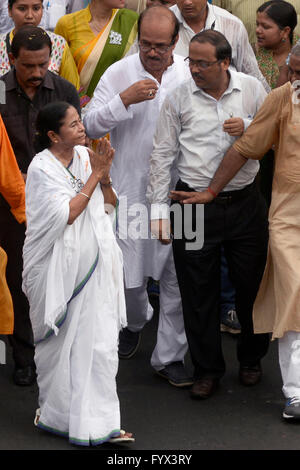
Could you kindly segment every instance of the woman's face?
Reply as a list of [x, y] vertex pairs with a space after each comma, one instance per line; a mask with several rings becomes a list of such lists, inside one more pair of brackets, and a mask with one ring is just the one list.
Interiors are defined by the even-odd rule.
[[15, 25], [15, 29], [16, 31], [23, 26], [27, 25], [38, 26], [42, 18], [43, 11], [43, 7], [42, 0], [17, 0], [13, 4], [11, 10], [9, 7], [9, 15], [12, 19]]
[[257, 15], [256, 25], [256, 30], [257, 42], [258, 46], [263, 47], [267, 49], [276, 49], [284, 40], [288, 40], [289, 36], [290, 28], [288, 27], [282, 30], [278, 26], [265, 12], [258, 12]]
[[85, 133], [85, 129], [76, 109], [72, 105], [67, 109], [64, 121], [59, 130], [59, 133], [55, 135], [52, 141], [58, 141], [58, 143], [66, 147], [73, 147], [77, 145], [85, 145], [85, 139], [86, 135]]

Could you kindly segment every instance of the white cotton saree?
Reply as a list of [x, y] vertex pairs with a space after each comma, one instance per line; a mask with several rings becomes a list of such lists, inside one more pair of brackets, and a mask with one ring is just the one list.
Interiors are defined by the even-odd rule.
[[35, 156], [28, 170], [26, 186], [26, 205], [27, 227], [24, 254], [23, 289], [29, 299], [31, 320], [36, 348], [35, 356], [41, 413], [38, 423], [40, 428], [68, 437], [70, 442], [81, 445], [97, 445], [120, 433], [120, 413], [115, 379], [118, 367], [118, 334], [120, 329], [126, 325], [126, 314], [123, 287], [123, 269], [121, 252], [116, 243], [110, 218], [105, 212], [103, 195], [99, 184], [95, 190], [86, 208], [72, 225], [67, 225], [69, 214], [69, 202], [86, 182], [91, 172], [88, 153], [85, 147], [77, 146], [74, 150], [74, 157], [70, 168], [66, 169], [48, 149]]

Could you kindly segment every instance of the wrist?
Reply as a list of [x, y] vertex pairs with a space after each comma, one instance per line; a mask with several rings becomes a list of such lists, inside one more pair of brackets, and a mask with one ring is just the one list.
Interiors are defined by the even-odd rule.
[[110, 176], [100, 179], [100, 185], [106, 187], [112, 186], [112, 180]]
[[209, 187], [208, 186], [207, 191], [214, 197], [212, 198], [216, 198], [217, 197], [217, 193], [214, 191]]

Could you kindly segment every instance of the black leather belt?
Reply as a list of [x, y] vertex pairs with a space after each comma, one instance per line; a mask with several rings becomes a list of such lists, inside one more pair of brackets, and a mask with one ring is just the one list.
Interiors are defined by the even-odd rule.
[[219, 193], [219, 194], [213, 201], [218, 204], [230, 204], [242, 199], [249, 195], [255, 188], [256, 186], [256, 180], [249, 185], [240, 190], [230, 191], [226, 191]]
[[[253, 182], [242, 189], [233, 191], [224, 191], [220, 193], [215, 199], [213, 199], [212, 203], [214, 202], [218, 204], [222, 204], [226, 205], [233, 203], [246, 197], [252, 192], [254, 191], [257, 186], [256, 179]], [[176, 190], [187, 191], [192, 192], [197, 190], [192, 188], [186, 183], [181, 180], [177, 181]]]

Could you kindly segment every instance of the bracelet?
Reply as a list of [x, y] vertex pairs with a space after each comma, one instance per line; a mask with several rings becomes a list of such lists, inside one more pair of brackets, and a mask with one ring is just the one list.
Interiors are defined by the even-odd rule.
[[109, 182], [106, 183], [102, 183], [100, 180], [100, 185], [105, 187], [112, 186], [112, 180], [110, 176], [109, 178]]
[[207, 191], [211, 193], [214, 197], [215, 199], [217, 196], [217, 194], [209, 187], [208, 186]]
[[90, 197], [88, 195], [81, 191], [81, 192], [78, 193], [82, 195], [83, 195], [88, 199], [90, 200]]

